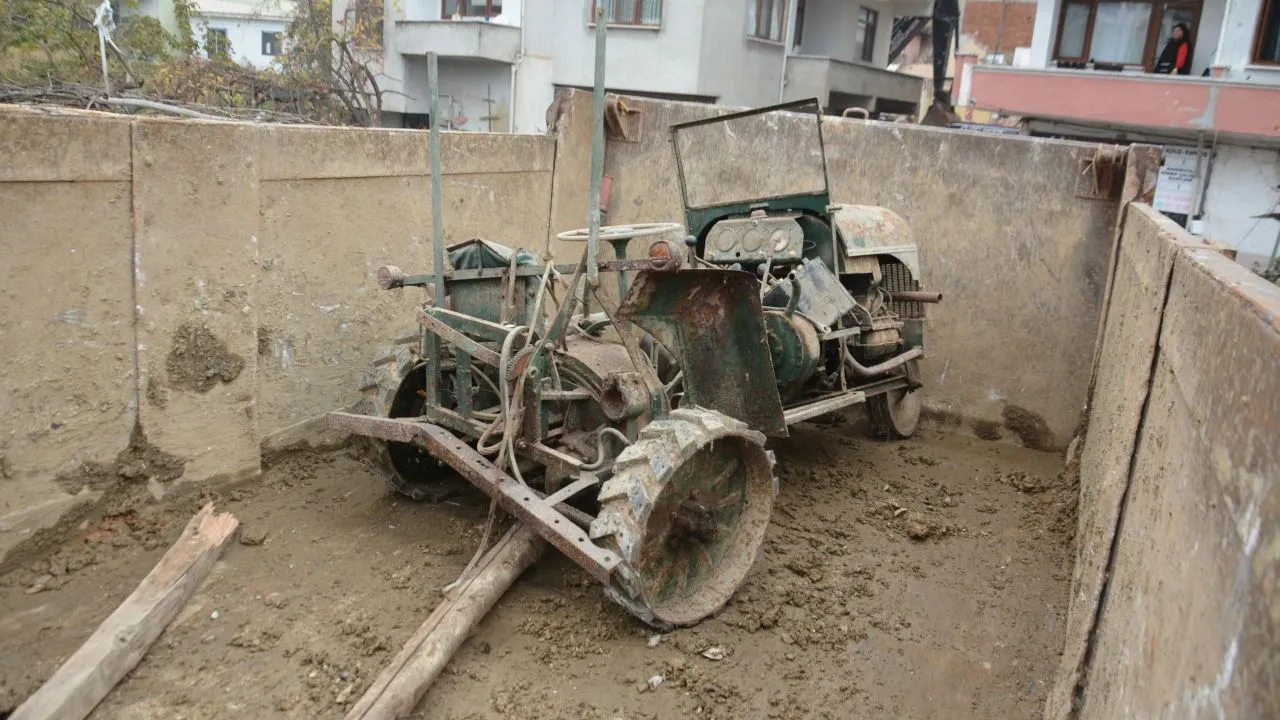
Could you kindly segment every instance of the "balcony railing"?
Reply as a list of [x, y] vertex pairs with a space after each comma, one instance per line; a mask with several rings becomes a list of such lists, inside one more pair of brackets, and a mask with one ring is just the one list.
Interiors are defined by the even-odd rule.
[[1137, 128], [1158, 128], [1188, 131], [1213, 131], [1247, 137], [1280, 137], [1280, 86], [1249, 84], [1210, 78], [1081, 70], [1013, 68], [987, 65], [975, 65], [969, 87], [969, 99], [978, 109], [1047, 120], [1099, 123]]
[[792, 98], [819, 97], [824, 99], [833, 92], [849, 95], [870, 97], [904, 103], [919, 103], [923, 79], [918, 77], [875, 67], [868, 64], [842, 61], [827, 57], [803, 55], [793, 55], [787, 58], [786, 74], [787, 96]]
[[401, 20], [395, 23], [394, 45], [397, 52], [410, 55], [423, 55], [432, 50], [445, 57], [482, 58], [512, 64], [520, 53], [521, 31], [519, 27], [487, 22], [438, 20], [426, 21]]

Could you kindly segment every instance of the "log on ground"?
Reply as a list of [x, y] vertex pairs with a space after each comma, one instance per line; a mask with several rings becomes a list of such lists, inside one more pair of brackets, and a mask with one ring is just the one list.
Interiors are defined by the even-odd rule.
[[238, 526], [238, 520], [229, 513], [214, 515], [212, 503], [205, 505], [190, 521], [180, 537], [128, 598], [112, 613], [71, 657], [59, 667], [52, 677], [10, 716], [10, 720], [83, 720], [125, 675], [133, 669], [203, 581]]

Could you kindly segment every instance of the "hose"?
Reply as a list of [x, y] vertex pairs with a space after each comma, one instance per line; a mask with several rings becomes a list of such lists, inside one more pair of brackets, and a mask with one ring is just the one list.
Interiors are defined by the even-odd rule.
[[594, 462], [582, 466], [580, 470], [587, 471], [593, 471], [600, 468], [605, 464], [606, 456], [604, 445], [604, 435], [610, 435], [616, 438], [622, 442], [624, 446], [630, 446], [631, 442], [624, 434], [614, 428], [608, 427], [603, 427], [597, 433], [597, 458]]

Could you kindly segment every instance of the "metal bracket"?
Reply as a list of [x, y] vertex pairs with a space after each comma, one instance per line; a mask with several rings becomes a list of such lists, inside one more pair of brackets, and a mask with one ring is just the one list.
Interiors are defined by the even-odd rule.
[[628, 105], [626, 100], [617, 95], [611, 94], [606, 96], [605, 107], [605, 122], [609, 139], [630, 142], [639, 142], [642, 136], [643, 123], [641, 111]]

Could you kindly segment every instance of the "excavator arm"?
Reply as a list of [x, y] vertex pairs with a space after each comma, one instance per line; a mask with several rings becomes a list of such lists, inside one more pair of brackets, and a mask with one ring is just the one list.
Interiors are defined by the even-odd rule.
[[959, 0], [934, 0], [931, 17], [932, 24], [933, 60], [933, 97], [932, 104], [921, 120], [921, 124], [944, 127], [958, 119], [954, 111], [949, 92], [944, 89], [950, 51], [953, 43], [957, 52], [959, 48], [959, 29], [960, 15]]

